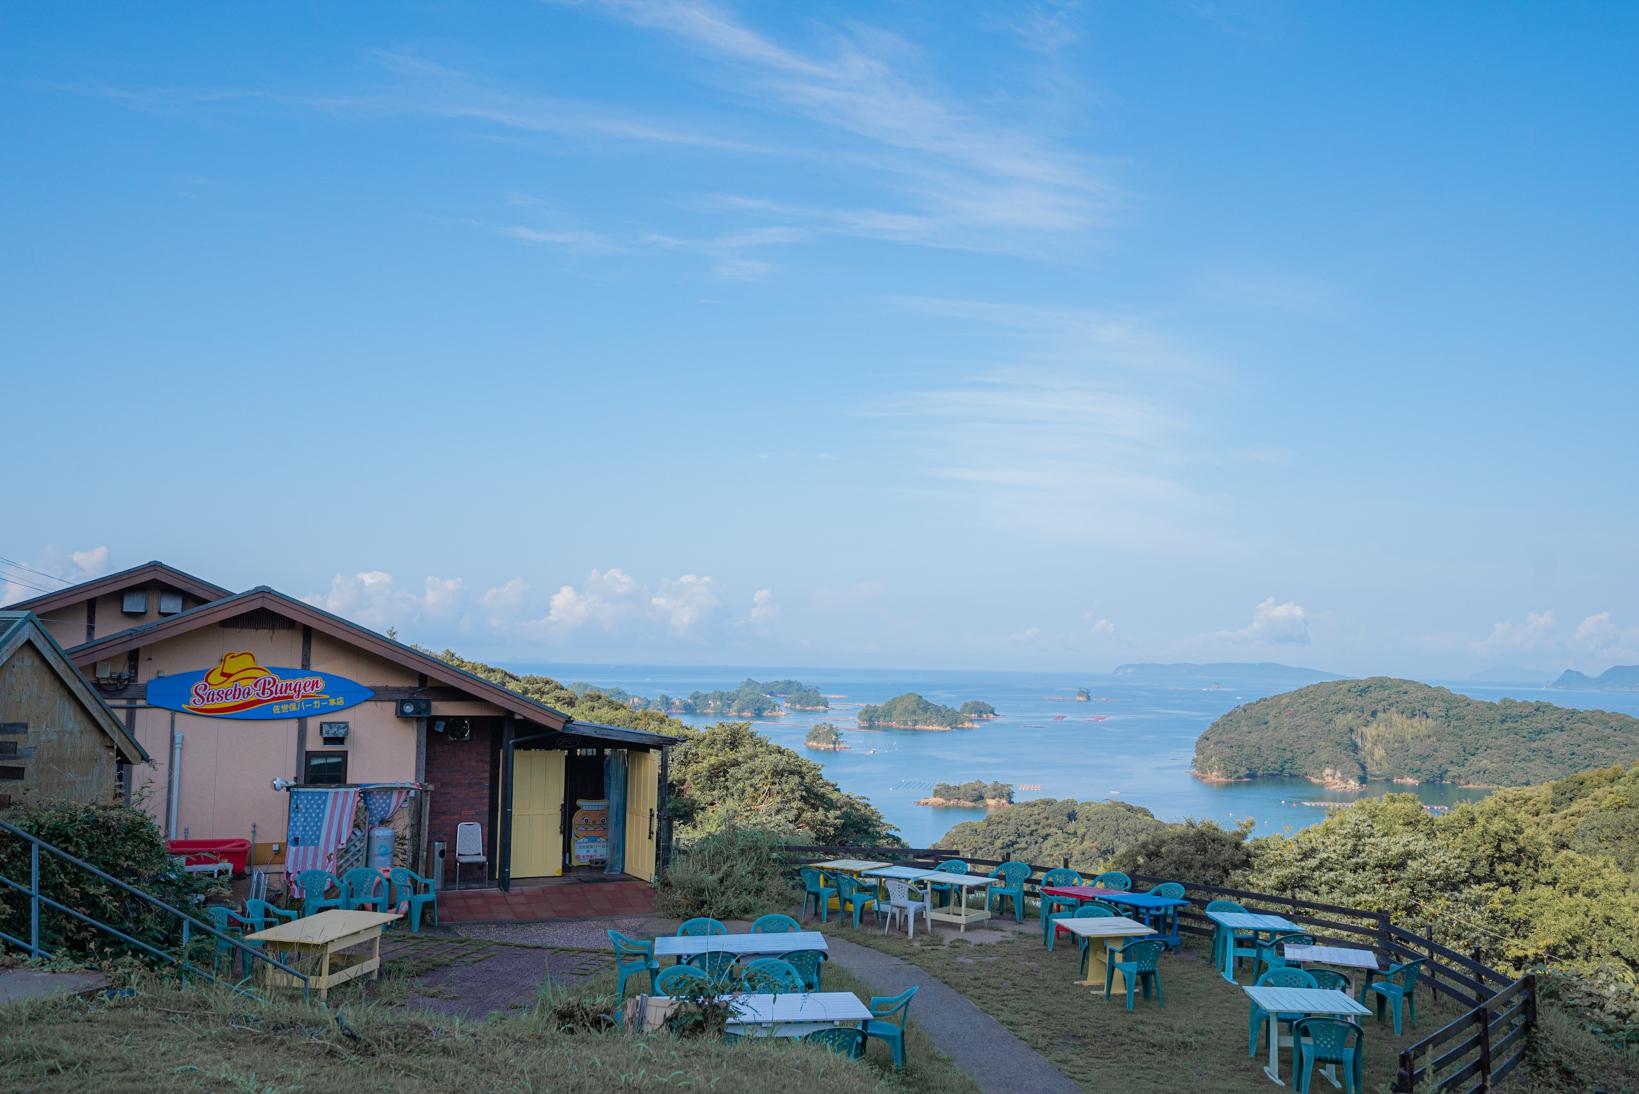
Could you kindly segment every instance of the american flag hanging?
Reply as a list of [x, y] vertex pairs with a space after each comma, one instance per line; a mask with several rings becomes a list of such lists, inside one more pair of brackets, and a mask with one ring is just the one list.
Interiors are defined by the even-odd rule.
[[352, 836], [359, 789], [292, 789], [287, 837], [286, 876], [293, 896], [301, 896], [298, 877], [302, 871], [317, 869], [334, 870], [338, 851]]

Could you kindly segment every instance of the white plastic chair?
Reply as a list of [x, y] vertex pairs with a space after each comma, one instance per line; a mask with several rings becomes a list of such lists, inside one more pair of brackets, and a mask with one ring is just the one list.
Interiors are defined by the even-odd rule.
[[902, 913], [906, 921], [908, 937], [913, 938], [916, 913], [921, 912], [926, 927], [931, 931], [929, 890], [916, 891], [906, 880], [886, 879], [885, 884], [888, 895], [887, 904], [879, 904], [879, 908], [887, 913], [884, 922], [884, 934], [898, 919]]
[[457, 825], [455, 854], [456, 864], [456, 887], [460, 889], [460, 871], [462, 863], [478, 863], [487, 866], [487, 856], [484, 849], [481, 825], [476, 822], [462, 822]]

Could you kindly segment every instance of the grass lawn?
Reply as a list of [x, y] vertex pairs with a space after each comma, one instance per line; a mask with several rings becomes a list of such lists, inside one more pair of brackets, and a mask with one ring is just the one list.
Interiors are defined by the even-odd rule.
[[870, 1067], [811, 1046], [788, 1043], [776, 1047], [728, 1045], [714, 1039], [555, 1032], [539, 1010], [486, 1021], [464, 1022], [434, 1013], [357, 999], [339, 1005], [352, 1038], [340, 1031], [328, 1010], [291, 999], [255, 1002], [214, 987], [185, 987], [157, 978], [138, 981], [134, 995], [110, 1001], [71, 1000], [27, 1003], [0, 1008], [0, 1071], [5, 1089], [51, 1092], [243, 1091], [270, 1094], [388, 1090], [398, 1093], [501, 1090], [608, 1094], [619, 1091], [710, 1090], [727, 1094], [763, 1094], [773, 1088], [840, 1094], [899, 1089]]
[[[1266, 1094], [1274, 1088], [1262, 1071], [1268, 1057], [1265, 1043], [1255, 1058], [1246, 1055], [1249, 1003], [1241, 989], [1228, 983], [1211, 967], [1206, 942], [1192, 943], [1163, 959], [1160, 974], [1167, 1004], [1161, 1008], [1138, 997], [1130, 1014], [1121, 1000], [1104, 1003], [1101, 993], [1079, 986], [1079, 952], [1074, 943], [1061, 940], [1050, 954], [1041, 943], [1039, 922], [1030, 918], [1021, 931], [995, 941], [971, 943], [946, 926], [938, 926], [931, 937], [919, 932], [914, 944], [897, 931], [886, 935], [869, 925], [858, 931], [832, 923], [823, 929], [911, 961], [960, 991], [1087, 1089], [1119, 1089], [1130, 1092], [1202, 1090]], [[1399, 1049], [1458, 1014], [1449, 1003], [1437, 1004], [1427, 987], [1419, 990], [1419, 1029], [1396, 1041], [1391, 1024], [1366, 1020], [1366, 1090], [1388, 1090], [1394, 1077]], [[1282, 1072], [1290, 1081], [1290, 1053], [1283, 1053]]]

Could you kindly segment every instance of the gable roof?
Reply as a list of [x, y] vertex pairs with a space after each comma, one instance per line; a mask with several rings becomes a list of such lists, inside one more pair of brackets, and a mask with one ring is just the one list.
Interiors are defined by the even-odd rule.
[[167, 618], [143, 624], [104, 638], [74, 647], [68, 654], [80, 667], [159, 641], [232, 619], [247, 612], [264, 609], [424, 675], [430, 679], [467, 692], [506, 711], [558, 732], [652, 747], [666, 746], [677, 739], [644, 731], [577, 721], [571, 716], [448, 663], [444, 660], [266, 586], [259, 586], [243, 593], [218, 599]]
[[156, 560], [151, 561], [10, 605], [8, 610], [29, 611], [42, 615], [64, 605], [75, 604], [102, 594], [114, 592], [152, 580], [158, 580], [207, 601], [215, 600], [230, 595], [230, 590]]
[[0, 664], [6, 663], [24, 644], [32, 645], [81, 704], [111, 739], [117, 750], [128, 763], [147, 763], [150, 757], [119, 720], [107, 703], [84, 681], [67, 654], [33, 612], [0, 609]]

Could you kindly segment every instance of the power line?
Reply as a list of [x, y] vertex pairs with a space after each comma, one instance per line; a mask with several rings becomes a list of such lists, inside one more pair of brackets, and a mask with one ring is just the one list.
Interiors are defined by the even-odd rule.
[[39, 592], [46, 593], [58, 591], [53, 589], [36, 585], [22, 579], [13, 574], [0, 572], [0, 576], [6, 583]]
[[0, 555], [0, 563], [4, 563], [36, 575], [60, 582], [66, 586], [74, 583], [57, 575], [42, 571]]

